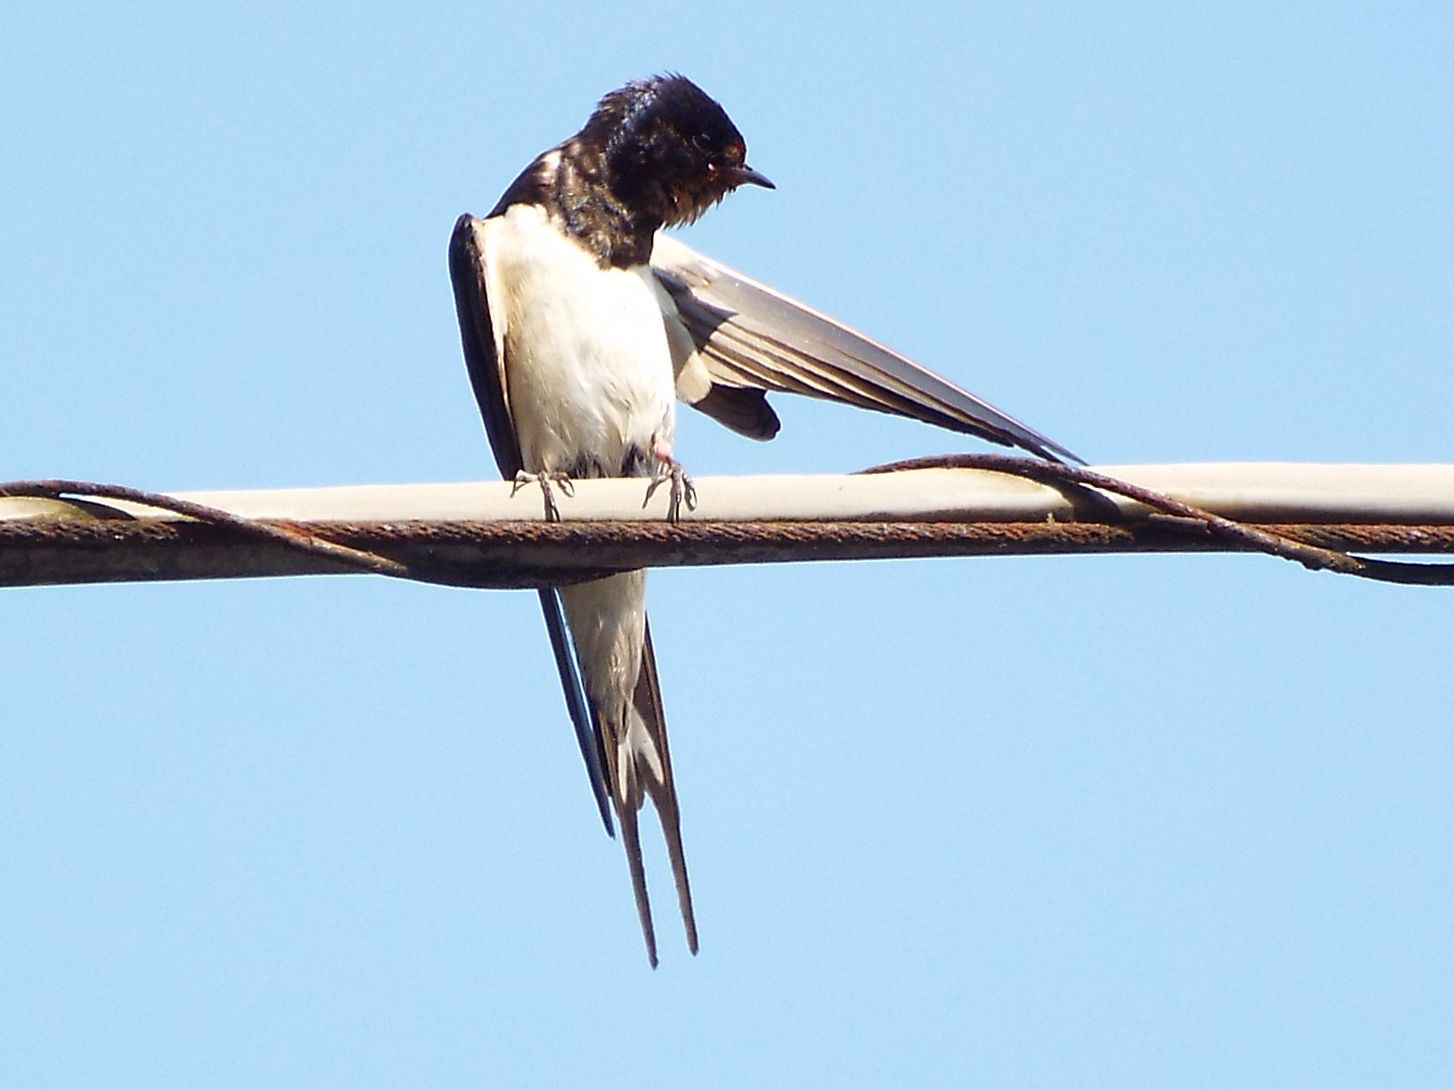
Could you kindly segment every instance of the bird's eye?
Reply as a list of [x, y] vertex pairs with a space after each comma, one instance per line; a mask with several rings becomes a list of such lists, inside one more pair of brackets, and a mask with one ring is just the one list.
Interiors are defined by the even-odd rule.
[[692, 138], [692, 142], [699, 150], [706, 151], [711, 150], [713, 142], [711, 136], [704, 132], [698, 132]]

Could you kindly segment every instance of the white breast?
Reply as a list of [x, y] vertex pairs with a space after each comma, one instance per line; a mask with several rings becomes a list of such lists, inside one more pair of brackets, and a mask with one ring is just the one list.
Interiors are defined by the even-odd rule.
[[626, 450], [634, 447], [649, 456], [653, 447], [670, 452], [674, 425], [674, 379], [662, 315], [661, 291], [647, 267], [637, 270], [603, 269], [579, 245], [555, 229], [539, 207], [518, 204], [490, 222], [487, 251], [490, 268], [491, 313], [504, 317], [504, 363], [508, 401], [526, 470], [569, 471], [583, 459], [599, 462], [607, 475], [619, 475]]

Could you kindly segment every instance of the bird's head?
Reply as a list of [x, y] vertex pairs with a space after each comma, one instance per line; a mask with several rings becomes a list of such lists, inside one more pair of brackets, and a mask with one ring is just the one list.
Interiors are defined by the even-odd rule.
[[720, 105], [693, 83], [681, 75], [664, 75], [628, 84], [604, 96], [582, 133], [603, 145], [608, 185], [616, 196], [635, 211], [670, 227], [690, 223], [739, 185], [752, 184], [773, 189], [773, 183], [746, 163], [745, 141]]

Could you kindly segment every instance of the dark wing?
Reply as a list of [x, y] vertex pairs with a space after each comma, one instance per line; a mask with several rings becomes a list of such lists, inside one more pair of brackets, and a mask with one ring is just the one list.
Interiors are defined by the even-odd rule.
[[449, 268], [467, 371], [501, 477], [512, 479], [524, 467], [507, 401], [503, 361], [504, 321], [495, 321], [490, 311], [485, 244], [488, 223], [468, 214], [459, 217], [452, 232], [449, 248]]
[[1075, 454], [964, 390], [883, 345], [789, 297], [696, 252], [674, 238], [657, 235], [652, 258], [653, 271], [675, 309], [666, 317], [681, 398], [740, 434], [766, 440], [777, 433], [779, 422], [765, 395], [768, 391], [798, 393], [907, 417], [1022, 449], [1055, 461], [1082, 462]]
[[[449, 244], [449, 267], [465, 359], [471, 384], [499, 470], [505, 479], [513, 479], [523, 466], [508, 403], [503, 364], [504, 319], [495, 320], [489, 305], [487, 241], [488, 223], [467, 214], [457, 220]], [[590, 712], [571, 647], [559, 598], [555, 589], [545, 588], [538, 592], [567, 707], [603, 823], [609, 836], [614, 835], [603, 770], [604, 758], [600, 729]]]

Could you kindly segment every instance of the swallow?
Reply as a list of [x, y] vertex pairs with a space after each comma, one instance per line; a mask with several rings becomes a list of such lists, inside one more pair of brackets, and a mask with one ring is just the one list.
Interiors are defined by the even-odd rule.
[[[541, 483], [548, 517], [556, 510], [551, 489], [581, 478], [638, 476], [653, 486], [670, 477], [674, 504], [690, 491], [673, 448], [676, 399], [680, 399], [745, 437], [770, 440], [781, 426], [767, 393], [798, 393], [904, 416], [1058, 460], [1079, 461], [1071, 452], [955, 385], [862, 334], [659, 233], [689, 224], [740, 186], [775, 187], [746, 161], [746, 142], [723, 108], [689, 79], [672, 73], [629, 83], [604, 96], [579, 132], [539, 155], [520, 173], [485, 219], [461, 215], [450, 238], [449, 265], [467, 370], [498, 468], [505, 479]], [[604, 827], [613, 835], [612, 810], [620, 824], [639, 920], [651, 966], [658, 960], [637, 819], [649, 796], [662, 826], [689, 950], [696, 954], [698, 942], [656, 662], [646, 615], [644, 570], [538, 592], [568, 711]]]

